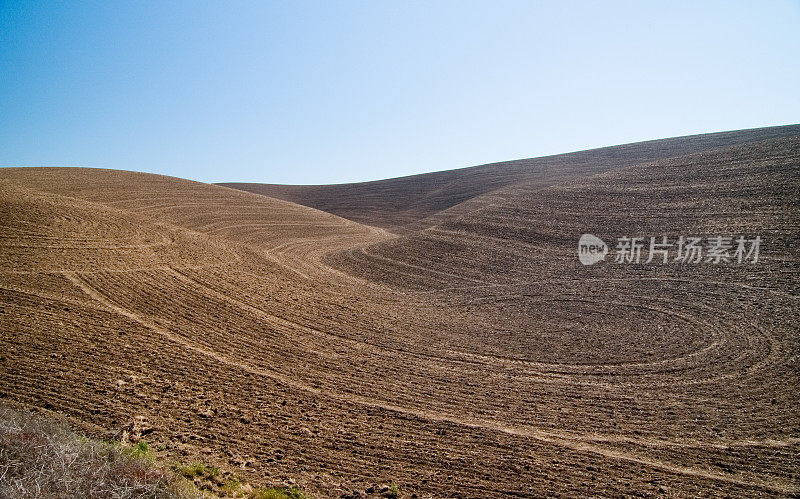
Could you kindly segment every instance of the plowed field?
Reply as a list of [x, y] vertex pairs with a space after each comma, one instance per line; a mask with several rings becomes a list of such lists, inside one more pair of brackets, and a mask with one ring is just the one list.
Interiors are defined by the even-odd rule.
[[[800, 126], [675, 139], [373, 183], [317, 188], [246, 188], [310, 205], [183, 179], [123, 171], [69, 168], [9, 168], [0, 171], [0, 398], [64, 416], [78, 428], [110, 439], [124, 429], [141, 434], [168, 461], [213, 463], [259, 484], [295, 483], [321, 498], [362, 493], [375, 484], [397, 483], [403, 497], [599, 496], [778, 496], [800, 494]], [[761, 236], [761, 254], [758, 263], [580, 264], [576, 247], [581, 233], [593, 233], [608, 242], [622, 236]]]

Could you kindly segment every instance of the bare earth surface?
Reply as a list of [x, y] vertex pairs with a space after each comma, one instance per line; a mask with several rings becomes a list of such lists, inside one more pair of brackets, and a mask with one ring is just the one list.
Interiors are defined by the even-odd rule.
[[[800, 126], [673, 139], [539, 159], [349, 186], [262, 189], [333, 213], [254, 193], [157, 175], [94, 169], [30, 168], [0, 169], [0, 398], [65, 416], [79, 429], [110, 438], [124, 428], [144, 436], [168, 460], [217, 464], [259, 484], [296, 483], [316, 495], [336, 497], [383, 483], [397, 483], [403, 496], [437, 497], [564, 496], [792, 496], [800, 491]], [[576, 246], [581, 233], [593, 233], [610, 242], [621, 236], [762, 236], [758, 264], [579, 264]]]

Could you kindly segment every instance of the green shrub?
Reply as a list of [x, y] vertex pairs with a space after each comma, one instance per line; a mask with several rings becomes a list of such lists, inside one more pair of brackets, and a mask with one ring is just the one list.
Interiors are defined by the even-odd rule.
[[150, 449], [148, 444], [144, 441], [141, 441], [136, 444], [130, 447], [123, 447], [122, 450], [123, 453], [129, 456], [146, 462], [153, 463], [155, 462], [155, 454]]
[[208, 466], [199, 462], [195, 462], [188, 465], [177, 465], [173, 468], [178, 474], [187, 478], [191, 479], [196, 477], [208, 479], [219, 476], [220, 473], [219, 468]]
[[253, 497], [255, 499], [311, 499], [302, 490], [296, 487], [289, 488], [275, 487], [258, 489], [254, 492]]

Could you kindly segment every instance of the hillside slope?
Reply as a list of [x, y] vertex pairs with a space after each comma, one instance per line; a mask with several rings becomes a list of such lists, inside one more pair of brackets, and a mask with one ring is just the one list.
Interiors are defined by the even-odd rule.
[[[245, 183], [225, 183], [221, 185], [295, 202], [335, 214], [351, 220], [400, 232], [404, 232], [429, 226], [472, 209], [469, 205], [440, 213], [483, 194], [511, 185], [524, 183], [541, 188], [617, 168], [729, 146], [773, 138], [800, 135], [800, 125], [784, 126], [696, 135], [636, 143], [544, 157], [502, 162], [472, 167], [369, 182], [333, 185], [303, 186]], [[435, 215], [435, 219], [428, 221], [423, 220]]]
[[[475, 209], [441, 218], [436, 225], [399, 236], [297, 204], [231, 189], [166, 177], [107, 169], [0, 169], [0, 329], [0, 397], [45, 411], [59, 412], [83, 430], [110, 438], [124, 430], [151, 443], [165, 461], [201, 461], [243, 474], [255, 485], [296, 483], [320, 497], [365, 494], [377, 484], [398, 483], [403, 496], [444, 497], [677, 495], [772, 496], [800, 494], [800, 374], [797, 370], [800, 190], [800, 137], [773, 139], [621, 168], [552, 186], [516, 183], [473, 198]], [[575, 257], [578, 236], [589, 231], [611, 242], [622, 235], [661, 236], [732, 234], [764, 237], [761, 262], [753, 265], [601, 264], [584, 268]]]
[[[570, 276], [583, 269], [574, 255], [580, 234], [592, 232], [612, 244], [621, 236], [661, 237], [668, 236], [673, 243], [679, 236], [760, 235], [765, 239], [766, 265], [793, 262], [796, 255], [800, 199], [799, 136], [768, 140], [622, 168], [543, 189], [534, 184], [521, 184], [498, 190], [475, 199], [472, 204], [480, 207], [431, 227], [328, 258], [358, 275], [375, 272], [374, 279], [400, 286], [427, 290], [451, 286], [455, 283], [514, 284], [539, 279], [550, 269], [554, 278], [561, 274]], [[793, 284], [785, 279], [774, 280], [777, 274], [764, 281], [763, 285], [783, 287]], [[658, 272], [684, 272], [686, 267], [666, 266]], [[737, 267], [737, 273], [750, 267]], [[703, 266], [690, 271], [703, 272]]]

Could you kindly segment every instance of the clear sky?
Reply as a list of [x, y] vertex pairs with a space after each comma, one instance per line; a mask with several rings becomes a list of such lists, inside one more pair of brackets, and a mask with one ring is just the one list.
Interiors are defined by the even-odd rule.
[[800, 122], [800, 4], [799, 0], [572, 2], [434, 0], [308, 1], [79, 1], [65, 2], [0, 0], [0, 166], [88, 166], [155, 172], [204, 181], [243, 181], [289, 183], [331, 183], [376, 179], [678, 135]]

